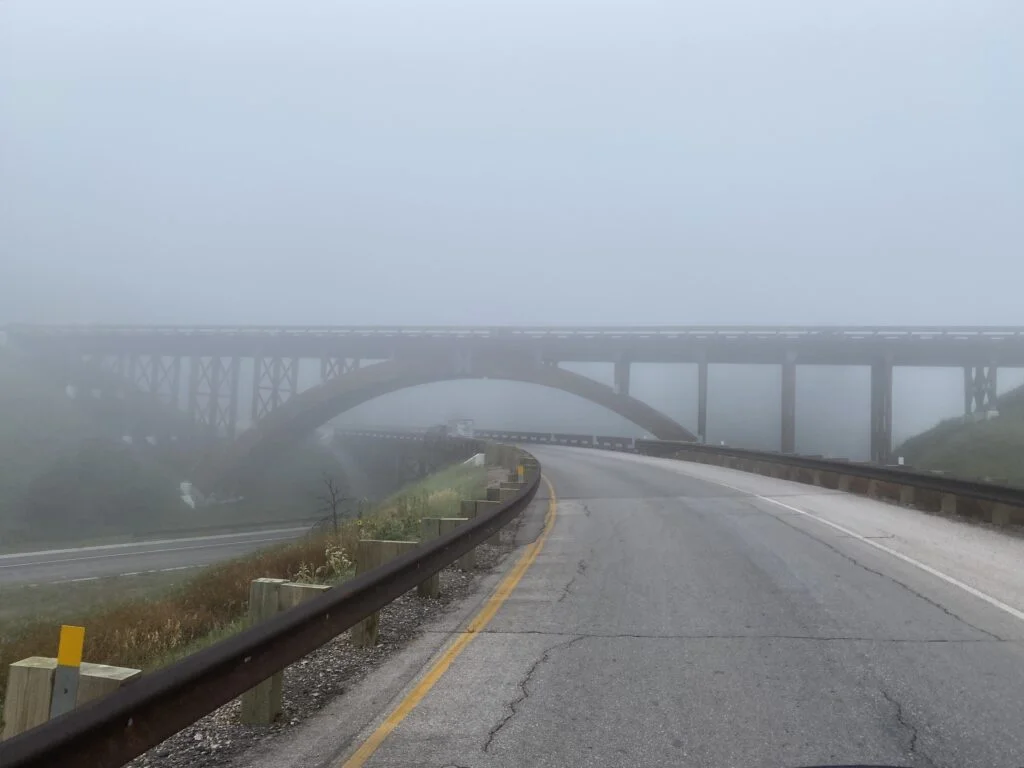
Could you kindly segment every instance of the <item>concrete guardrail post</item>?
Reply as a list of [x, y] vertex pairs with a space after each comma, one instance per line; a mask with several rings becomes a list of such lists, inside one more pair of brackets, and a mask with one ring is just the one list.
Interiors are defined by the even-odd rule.
[[[58, 664], [58, 658], [42, 657], [30, 657], [10, 664], [3, 713], [4, 726], [1, 738], [5, 740], [44, 723], [50, 718], [54, 680]], [[79, 675], [75, 706], [80, 706], [86, 702], [103, 697], [141, 676], [142, 670], [82, 662], [79, 666]]]
[[851, 487], [852, 481], [852, 476], [843, 474], [840, 474], [838, 478], [838, 490], [843, 491], [849, 492]]
[[899, 504], [903, 506], [913, 506], [915, 499], [915, 487], [908, 485], [901, 485], [899, 488]]
[[[375, 540], [359, 540], [356, 559], [356, 576], [369, 571], [419, 546], [419, 542]], [[351, 640], [354, 646], [363, 648], [375, 646], [377, 642], [379, 623], [379, 611], [364, 619], [351, 628]]]
[[[330, 589], [330, 585], [320, 585], [289, 582], [285, 579], [261, 578], [250, 582], [248, 625], [253, 626], [270, 618], [280, 612], [288, 610]], [[241, 719], [243, 723], [253, 725], [270, 725], [282, 711], [283, 671], [279, 671], [241, 695]]]
[[879, 481], [872, 478], [868, 480], [866, 495], [870, 498], [878, 498], [879, 494]]

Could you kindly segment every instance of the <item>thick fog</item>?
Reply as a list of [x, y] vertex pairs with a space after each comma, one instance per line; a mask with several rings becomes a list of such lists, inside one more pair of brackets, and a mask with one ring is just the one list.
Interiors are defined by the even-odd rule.
[[[0, 4], [0, 322], [319, 324], [1023, 324], [1019, 295], [1024, 276], [1024, 4], [1018, 2], [735, 0], [731, 2], [550, 0], [485, 3], [401, 0], [280, 2], [172, 0], [8, 0]], [[797, 445], [802, 451], [867, 440], [867, 372], [800, 370]], [[724, 423], [770, 443], [778, 431], [778, 370], [737, 371], [712, 368], [710, 438]], [[372, 406], [404, 418], [440, 416], [459, 405], [481, 422], [531, 419], [532, 389], [508, 388], [498, 403], [484, 383], [401, 393]], [[897, 438], [962, 409], [961, 373], [897, 372], [895, 405]], [[693, 427], [696, 395], [692, 370], [680, 368], [635, 373], [635, 392]], [[572, 401], [580, 420], [616, 419]], [[552, 414], [567, 416], [561, 395], [547, 396]]]

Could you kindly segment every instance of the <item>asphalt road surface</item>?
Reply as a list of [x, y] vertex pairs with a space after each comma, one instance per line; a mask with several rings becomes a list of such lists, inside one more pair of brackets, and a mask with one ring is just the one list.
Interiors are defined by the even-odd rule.
[[306, 526], [238, 533], [64, 549], [0, 555], [0, 584], [32, 583], [39, 584], [78, 581], [113, 576], [177, 570], [211, 564], [298, 537], [310, 529]]
[[[1024, 541], [1010, 535], [849, 495], [715, 467], [576, 449], [532, 447], [558, 495], [557, 517], [542, 550], [482, 633], [464, 647], [435, 681], [422, 679], [458, 626], [435, 632], [434, 649], [405, 680], [395, 682], [401, 658], [371, 676], [290, 742], [260, 759], [276, 766], [348, 766], [355, 751], [376, 733], [380, 742], [364, 762], [373, 768], [408, 766], [761, 766], [864, 765], [1018, 767], [1024, 765]], [[386, 718], [411, 692], [419, 697], [411, 709]], [[538, 499], [529, 513], [536, 522], [547, 503]]]

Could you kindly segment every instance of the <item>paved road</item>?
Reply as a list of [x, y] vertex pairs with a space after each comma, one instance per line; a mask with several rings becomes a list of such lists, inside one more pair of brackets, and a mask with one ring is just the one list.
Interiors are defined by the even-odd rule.
[[257, 550], [301, 535], [309, 530], [308, 526], [208, 536], [157, 540], [135, 543], [51, 550], [4, 555], [0, 555], [0, 584], [69, 582], [103, 577], [180, 569], [206, 565]]
[[[483, 633], [475, 638], [369, 758], [367, 766], [783, 766], [851, 764], [1015, 768], [1024, 765], [1024, 619], [1024, 594], [1024, 540], [851, 496], [718, 468], [582, 450], [536, 447], [559, 498], [556, 524], [535, 562]], [[290, 748], [297, 764], [340, 766], [377, 723], [326, 759], [303, 761], [301, 744]]]

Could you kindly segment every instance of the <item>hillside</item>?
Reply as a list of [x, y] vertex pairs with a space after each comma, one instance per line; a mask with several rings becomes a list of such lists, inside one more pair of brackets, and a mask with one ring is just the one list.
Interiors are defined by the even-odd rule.
[[120, 441], [113, 431], [67, 397], [63, 389], [8, 350], [0, 350], [0, 544], [41, 538], [57, 540], [135, 532], [174, 513], [180, 507], [175, 472]]
[[946, 420], [929, 430], [907, 440], [895, 449], [894, 455], [903, 456], [906, 464], [919, 468], [941, 470], [957, 476], [999, 479], [1024, 486], [1024, 387], [1019, 387], [999, 397], [999, 416], [985, 421], [966, 423], [960, 418]]
[[[296, 446], [248, 489], [243, 502], [192, 510], [179, 499], [179, 484], [187, 474], [147, 446], [130, 446], [121, 440], [117, 429], [98, 412], [87, 410], [11, 350], [0, 348], [0, 548], [23, 543], [77, 541], [209, 528], [225, 528], [310, 518], [317, 513], [324, 474], [340, 475], [334, 456], [313, 441]], [[181, 457], [190, 465], [196, 457]]]

